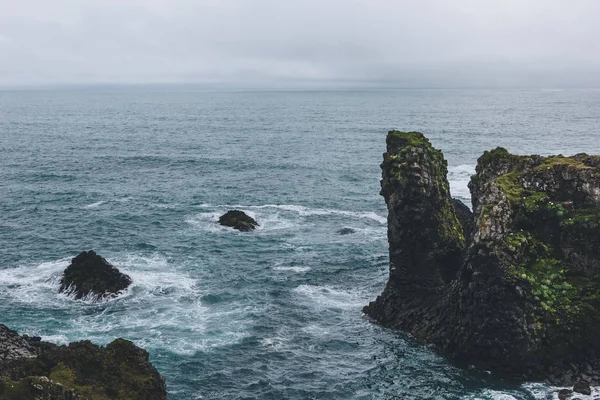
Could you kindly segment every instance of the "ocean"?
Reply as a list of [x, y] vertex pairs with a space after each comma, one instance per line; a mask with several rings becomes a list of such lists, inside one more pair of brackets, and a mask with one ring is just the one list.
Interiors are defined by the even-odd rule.
[[[514, 384], [482, 371], [458, 369], [430, 348], [414, 342], [408, 335], [379, 327], [362, 314], [361, 308], [383, 291], [387, 276], [386, 207], [379, 193], [380, 167], [388, 129], [423, 131], [447, 158], [452, 194], [469, 203], [467, 183], [482, 152], [500, 145], [517, 154], [600, 153], [600, 90], [343, 90], [315, 91], [203, 90], [192, 87], [138, 87], [0, 90], [0, 322], [16, 330], [61, 344], [86, 338], [103, 345], [120, 336], [129, 339], [150, 352], [151, 361], [166, 378], [170, 399], [556, 399], [555, 389], [541, 383]], [[73, 256], [92, 248], [134, 279], [130, 290], [114, 300], [94, 304], [58, 294], [60, 275]], [[230, 209], [242, 209], [259, 221], [260, 229], [244, 234], [217, 225], [218, 216]], [[339, 235], [341, 228], [353, 228], [354, 234]]]

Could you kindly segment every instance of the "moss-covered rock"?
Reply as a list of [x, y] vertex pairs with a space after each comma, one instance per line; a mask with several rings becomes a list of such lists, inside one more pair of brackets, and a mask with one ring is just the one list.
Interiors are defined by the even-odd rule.
[[388, 207], [388, 237], [390, 248], [390, 278], [383, 294], [365, 308], [368, 313], [387, 325], [416, 332], [421, 324], [420, 318], [437, 306], [444, 286], [455, 279], [466, 245], [463, 228], [456, 216], [447, 179], [447, 164], [441, 152], [433, 147], [421, 133], [390, 131], [387, 136], [387, 152], [383, 155], [381, 191]]
[[[432, 183], [421, 178], [414, 180], [415, 170], [438, 171], [433, 180], [443, 193], [447, 187], [445, 160], [431, 149], [423, 136], [415, 133], [389, 133], [388, 138], [388, 153], [384, 154], [382, 192], [388, 205], [388, 233], [391, 265], [390, 279], [384, 293], [365, 310], [384, 325], [412, 332], [420, 340], [438, 345], [443, 352], [455, 360], [516, 379], [548, 379], [557, 383], [572, 383], [581, 378], [596, 383], [600, 382], [600, 341], [597, 336], [600, 326], [600, 157], [581, 154], [571, 157], [517, 156], [502, 148], [486, 152], [479, 158], [476, 172], [469, 185], [472, 194], [474, 226], [473, 235], [467, 235], [467, 249], [459, 262], [453, 257], [430, 263], [420, 271], [434, 268], [441, 277], [448, 270], [458, 270], [457, 278], [436, 286], [435, 290], [424, 290], [413, 272], [414, 260], [436, 259], [437, 249], [448, 249], [448, 226], [456, 226], [455, 212], [436, 196], [430, 197]], [[403, 243], [404, 238], [416, 237], [423, 240], [423, 232], [429, 232], [424, 241]], [[408, 207], [403, 204], [416, 201], [424, 204]], [[414, 158], [417, 153], [428, 154], [423, 159]], [[463, 243], [459, 236], [454, 243]], [[399, 248], [403, 257], [397, 256]]]
[[[72, 343], [67, 346], [59, 346], [41, 341], [37, 338], [22, 336], [0, 324], [0, 350], [10, 349], [12, 356], [0, 358], [0, 399], [44, 399], [55, 400], [84, 399], [92, 400], [135, 399], [162, 400], [167, 398], [165, 380], [148, 361], [148, 353], [131, 342], [123, 339], [118, 339], [104, 347], [85, 341]], [[20, 347], [25, 347], [27, 352], [18, 352]]]

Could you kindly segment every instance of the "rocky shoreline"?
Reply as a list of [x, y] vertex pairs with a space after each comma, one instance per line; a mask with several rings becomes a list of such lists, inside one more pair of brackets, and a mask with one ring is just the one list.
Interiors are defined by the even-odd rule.
[[32, 337], [21, 335], [5, 326], [0, 324], [0, 399], [19, 400], [33, 399], [56, 400], [87, 399], [97, 400], [106, 399], [133, 399], [166, 400], [167, 396], [165, 380], [148, 361], [148, 353], [127, 340], [117, 339], [103, 347], [94, 344], [89, 341], [80, 341], [61, 346], [42, 341], [39, 337]]
[[421, 342], [433, 344], [454, 362], [494, 372], [499, 376], [520, 380], [543, 380], [562, 385], [600, 384], [600, 341], [597, 336], [600, 326], [600, 157], [581, 154], [571, 157], [516, 156], [501, 148], [486, 152], [478, 161], [476, 171], [469, 185], [472, 195], [473, 215], [451, 198], [447, 177], [447, 164], [441, 152], [435, 149], [421, 133], [390, 131], [387, 137], [387, 148], [382, 165], [382, 193], [388, 208], [388, 234], [390, 261], [389, 280], [382, 294], [365, 308], [366, 313], [383, 325], [410, 333]]
[[[88, 341], [81, 341], [62, 346], [42, 341], [41, 338], [21, 335], [0, 323], [0, 400], [25, 400], [29, 399], [60, 400], [85, 399], [94, 400], [132, 399], [167, 400], [166, 381], [150, 363], [148, 353], [126, 339], [117, 339], [103, 347]], [[76, 299], [88, 299], [94, 302], [117, 296], [131, 284], [131, 279], [93, 251], [84, 252], [72, 259], [71, 263], [64, 271], [59, 291]]]

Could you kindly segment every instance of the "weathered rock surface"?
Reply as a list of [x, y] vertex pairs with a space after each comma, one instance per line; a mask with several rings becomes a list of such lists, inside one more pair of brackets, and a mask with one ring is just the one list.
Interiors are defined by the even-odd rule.
[[60, 284], [59, 292], [72, 295], [77, 299], [88, 297], [98, 300], [116, 296], [128, 287], [132, 282], [130, 277], [122, 273], [115, 267], [109, 263], [102, 257], [91, 250], [87, 252], [85, 251], [72, 259], [71, 263], [64, 272]]
[[411, 333], [420, 341], [434, 344], [453, 361], [491, 371], [508, 378], [535, 380], [547, 379], [554, 383], [572, 384], [580, 380], [597, 385], [600, 380], [600, 271], [600, 157], [581, 154], [571, 157], [516, 156], [501, 148], [485, 153], [478, 161], [476, 172], [469, 185], [473, 204], [473, 231], [469, 233], [470, 218], [451, 200], [446, 177], [446, 161], [421, 133], [391, 131], [387, 138], [387, 148], [382, 165], [382, 193], [388, 207], [388, 236], [390, 256], [390, 276], [384, 292], [365, 308], [365, 312], [384, 325]]
[[575, 384], [573, 388], [573, 392], [586, 395], [591, 395], [591, 389], [589, 383], [581, 381]]
[[165, 380], [148, 361], [148, 353], [131, 342], [123, 339], [118, 339], [104, 347], [85, 341], [72, 343], [67, 346], [59, 346], [42, 341], [38, 338], [19, 335], [0, 323], [0, 399], [11, 400], [47, 399], [52, 400], [88, 399], [93, 400], [130, 399], [167, 400]]
[[259, 226], [258, 222], [248, 215], [242, 211], [238, 210], [231, 210], [222, 215], [219, 219], [219, 224], [233, 228], [243, 232], [247, 232], [253, 230]]
[[454, 198], [453, 197], [452, 201], [456, 216], [460, 223], [463, 229], [463, 235], [468, 242], [470, 240], [471, 236], [475, 229], [475, 223], [473, 213], [468, 206], [458, 199]]

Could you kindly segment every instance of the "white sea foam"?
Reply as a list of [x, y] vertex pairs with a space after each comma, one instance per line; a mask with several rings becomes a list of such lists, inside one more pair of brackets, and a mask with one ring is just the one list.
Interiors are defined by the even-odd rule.
[[305, 285], [301, 285], [292, 290], [297, 294], [309, 305], [318, 309], [359, 309], [363, 306], [364, 301], [358, 292], [351, 291], [347, 291], [334, 288], [327, 286]]
[[42, 335], [41, 338], [44, 342], [45, 341], [60, 345], [68, 344], [69, 340], [66, 335], [65, 335], [59, 334], [61, 335]]
[[486, 397], [490, 398], [490, 397], [495, 400], [519, 400], [519, 399], [511, 395], [503, 393], [498, 391], [490, 390], [485, 390], [484, 392], [486, 396]]
[[45, 262], [35, 265], [23, 265], [12, 268], [0, 269], [0, 297], [7, 301], [30, 305], [38, 305], [47, 306], [48, 302], [60, 308], [62, 307], [62, 302], [58, 294], [58, 290], [61, 273], [68, 265], [70, 259], [66, 258], [60, 260]]
[[[544, 400], [549, 398], [548, 395], [550, 393], [554, 393], [552, 399], [558, 399], [558, 391], [562, 389], [572, 389], [572, 387], [558, 387], [550, 386], [540, 383], [526, 383], [521, 386], [530, 393], [535, 399]], [[592, 387], [591, 394], [590, 396], [583, 395], [577, 393], [573, 396], [582, 400], [588, 400], [597, 399], [600, 395], [600, 387]]]
[[69, 263], [69, 259], [25, 265], [0, 270], [0, 301], [29, 309], [43, 309], [64, 310], [70, 318], [58, 318], [47, 325], [52, 331], [27, 333], [40, 335], [46, 340], [60, 344], [75, 340], [87, 339], [104, 344], [116, 337], [125, 337], [149, 349], [164, 348], [180, 354], [191, 355], [198, 351], [236, 343], [248, 336], [251, 320], [246, 318], [251, 312], [257, 312], [253, 308], [235, 304], [225, 310], [203, 307], [200, 300], [203, 294], [198, 282], [179, 266], [173, 265], [163, 256], [156, 254], [149, 257], [136, 254], [107, 255], [107, 259], [132, 278], [133, 283], [125, 293], [110, 301], [95, 303], [91, 301], [79, 300], [58, 293], [61, 273]]
[[99, 202], [92, 203], [84, 206], [83, 208], [87, 209], [91, 209], [96, 208], [105, 203], [105, 201], [97, 201]]
[[274, 204], [258, 205], [219, 205], [201, 204], [199, 207], [214, 210], [200, 213], [186, 219], [186, 223], [203, 230], [215, 233], [237, 232], [231, 228], [220, 226], [218, 222], [219, 217], [229, 209], [240, 209], [256, 220], [259, 224], [257, 231], [266, 230], [264, 231], [283, 230], [293, 228], [301, 225], [300, 221], [289, 213], [302, 217], [325, 215], [339, 215], [357, 219], [372, 220], [384, 226], [387, 222], [387, 218], [371, 211], [353, 211], [330, 209], [313, 208], [297, 205], [278, 205]]
[[279, 266], [277, 267], [273, 267], [273, 270], [278, 271], [289, 271], [298, 273], [302, 273], [307, 272], [311, 270], [311, 267], [305, 266]]
[[359, 218], [370, 219], [383, 224], [387, 223], [387, 219], [384, 217], [374, 212], [364, 211], [365, 212], [358, 211], [360, 212], [332, 209], [310, 208], [299, 205], [281, 205], [267, 204], [269, 205], [255, 206], [249, 206], [249, 208], [265, 209], [270, 208], [293, 212], [297, 213], [302, 216], [323, 215], [341, 215]]
[[468, 184], [472, 175], [475, 173], [475, 169], [473, 165], [462, 164], [464, 165], [453, 166], [448, 168], [448, 179], [452, 196], [465, 200], [467, 205], [470, 206], [470, 202], [468, 201], [471, 197], [470, 192], [468, 188]]

